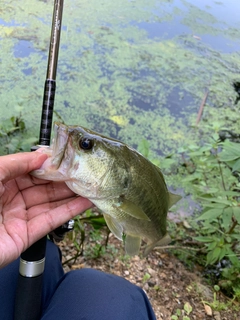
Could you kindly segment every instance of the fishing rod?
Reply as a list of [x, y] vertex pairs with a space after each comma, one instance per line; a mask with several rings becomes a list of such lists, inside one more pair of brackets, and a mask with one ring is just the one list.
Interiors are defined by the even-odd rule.
[[[45, 236], [21, 254], [20, 260], [18, 281], [16, 293], [14, 315], [14, 320], [39, 320], [41, 315], [41, 300], [43, 276], [45, 261], [45, 253], [47, 236]], [[48, 60], [48, 64], [44, 90], [43, 98], [41, 124], [39, 138], [39, 145], [31, 148], [32, 152], [42, 146], [49, 146], [50, 144], [52, 123], [56, 85], [56, 76], [58, 56], [60, 40], [63, 6], [63, 0], [54, 0], [54, 4], [50, 42]]]

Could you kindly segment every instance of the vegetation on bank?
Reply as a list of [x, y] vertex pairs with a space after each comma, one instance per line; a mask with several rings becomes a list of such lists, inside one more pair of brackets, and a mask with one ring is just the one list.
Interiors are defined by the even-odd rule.
[[[169, 222], [169, 229], [172, 239], [172, 244], [166, 247], [176, 255], [189, 267], [196, 263], [205, 267], [205, 275], [211, 282], [234, 300], [240, 299], [240, 280], [239, 276], [240, 264], [240, 146], [237, 135], [226, 130], [219, 133], [213, 133], [208, 140], [200, 145], [192, 145], [179, 149], [177, 153], [158, 160], [152, 159], [155, 163], [159, 161], [163, 168], [167, 180], [176, 182], [172, 185], [182, 186], [183, 198], [191, 197], [195, 202], [195, 208], [190, 216], [187, 216], [188, 210], [188, 202], [181, 204], [186, 212], [181, 221]], [[74, 231], [71, 236], [78, 253], [74, 258], [82, 254], [97, 257], [107, 252], [117, 253], [113, 247], [107, 249], [109, 232], [101, 213], [88, 210], [83, 217], [76, 217]], [[28, 151], [30, 144], [35, 142], [36, 137], [27, 141], [23, 139], [26, 130], [23, 117], [13, 117], [0, 128], [0, 148], [1, 154], [12, 153], [20, 151]], [[95, 246], [89, 246], [84, 242], [86, 225], [91, 225], [91, 238], [96, 242]], [[139, 148], [144, 155], [150, 157], [149, 143], [143, 140]], [[176, 214], [179, 208], [175, 207]]]
[[[236, 48], [239, 43], [239, 28], [218, 19], [207, 10], [202, 10], [188, 0], [177, 6], [174, 0], [163, 1], [145, 0], [133, 1], [126, 0], [80, 1], [71, 0], [64, 8], [64, 13], [57, 79], [57, 89], [54, 118], [61, 117], [68, 124], [80, 124], [103, 134], [117, 138], [134, 147], [162, 169], [168, 185], [183, 195], [184, 200], [175, 208], [175, 212], [184, 211], [181, 221], [169, 221], [169, 231], [173, 240], [168, 248], [189, 267], [196, 263], [201, 264], [205, 270], [205, 275], [214, 286], [217, 294], [218, 288], [236, 301], [240, 296], [239, 260], [240, 252], [240, 212], [239, 189], [240, 156], [239, 137], [240, 131], [239, 110], [239, 53]], [[52, 12], [52, 1], [19, 0], [15, 3], [0, 0], [1, 15], [0, 34], [0, 79], [1, 114], [0, 135], [0, 155], [28, 150], [37, 143], [42, 101], [42, 94], [46, 71]], [[78, 253], [96, 257], [102, 254], [116, 253], [116, 249], [107, 247], [109, 233], [100, 212], [87, 211], [83, 217], [76, 218], [74, 231], [70, 234]], [[93, 247], [84, 242], [86, 225], [91, 227], [91, 236], [97, 244]], [[166, 31], [151, 35], [152, 29], [157, 30], [167, 25]], [[185, 31], [179, 32], [177, 23], [178, 19]], [[168, 34], [168, 26], [175, 29], [174, 35]], [[220, 40], [221, 48], [215, 43], [215, 39]], [[214, 304], [217, 309], [217, 297]]]

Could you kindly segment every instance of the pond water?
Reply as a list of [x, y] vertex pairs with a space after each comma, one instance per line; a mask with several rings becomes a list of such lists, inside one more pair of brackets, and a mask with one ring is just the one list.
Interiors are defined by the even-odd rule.
[[[239, 121], [236, 121], [238, 107], [235, 103], [236, 95], [232, 83], [240, 80], [240, 21], [238, 15], [240, 11], [240, 2], [236, 0], [224, 0], [220, 1], [208, 0], [158, 0], [104, 0], [100, 1], [88, 0], [70, 0], [65, 2], [57, 78], [57, 87], [55, 110], [67, 124], [79, 124], [119, 139], [135, 147], [139, 147], [144, 138], [148, 141], [152, 157], [159, 155], [165, 155], [181, 146], [195, 142], [221, 128], [240, 130]], [[28, 136], [38, 137], [41, 113], [43, 88], [46, 75], [49, 38], [50, 38], [53, 1], [27, 0], [19, 0], [13, 4], [10, 0], [0, 0], [0, 98], [1, 122], [20, 112], [26, 123]], [[195, 126], [197, 114], [206, 90], [208, 90], [208, 96], [199, 128]]]

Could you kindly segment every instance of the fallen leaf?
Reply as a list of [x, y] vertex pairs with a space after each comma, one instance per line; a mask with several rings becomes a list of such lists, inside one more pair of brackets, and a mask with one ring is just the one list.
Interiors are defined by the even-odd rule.
[[211, 307], [205, 304], [204, 305], [205, 311], [208, 316], [212, 316], [213, 312], [212, 314], [212, 310]]
[[188, 316], [192, 311], [192, 307], [189, 302], [186, 302], [184, 305], [184, 309]]
[[183, 226], [187, 229], [191, 229], [192, 228], [189, 223], [185, 220], [183, 222]]
[[82, 269], [86, 267], [84, 263], [80, 264], [73, 265], [72, 264], [71, 269], [74, 270]]

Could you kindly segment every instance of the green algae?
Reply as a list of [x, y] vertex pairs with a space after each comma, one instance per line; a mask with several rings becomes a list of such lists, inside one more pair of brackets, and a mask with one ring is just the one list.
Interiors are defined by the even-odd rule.
[[[84, 1], [71, 1], [65, 4], [64, 11], [57, 77], [57, 90], [55, 104], [55, 109], [67, 124], [80, 124], [107, 135], [116, 137], [135, 147], [141, 144], [142, 139], [150, 140], [150, 148], [153, 154], [165, 154], [184, 145], [194, 143], [208, 135], [218, 127], [225, 127], [236, 131], [240, 129], [236, 117], [237, 107], [234, 103], [236, 94], [232, 86], [232, 81], [239, 81], [239, 52], [226, 53], [215, 50], [194, 35], [224, 35], [224, 39], [238, 41], [239, 35], [238, 30], [186, 1], [182, 1], [181, 9], [172, 1], [162, 1], [142, 0], [134, 1], [104, 0], [97, 2], [92, 0]], [[0, 27], [0, 87], [1, 121], [8, 119], [20, 109], [27, 128], [28, 136], [38, 136], [43, 90], [46, 73], [48, 49], [53, 5], [52, 1], [42, 1], [20, 0], [13, 4], [9, 1], [0, 1], [1, 14]], [[149, 38], [147, 30], [139, 27], [139, 23], [155, 23], [158, 29], [162, 21], [170, 23], [181, 14], [182, 22], [192, 31], [167, 39], [161, 36], [160, 31], [158, 37]], [[196, 116], [206, 89], [209, 93], [199, 130], [195, 128]], [[18, 52], [23, 40], [28, 44], [31, 50], [23, 55]]]

